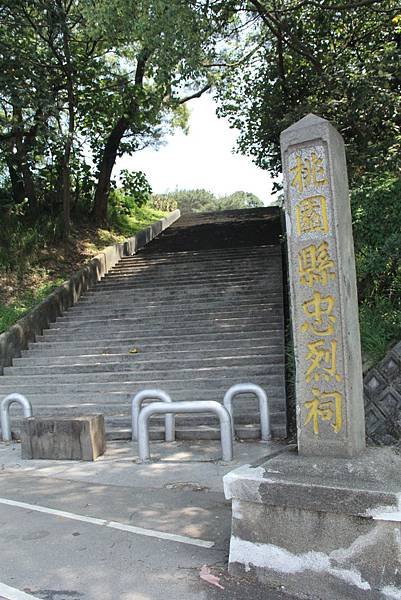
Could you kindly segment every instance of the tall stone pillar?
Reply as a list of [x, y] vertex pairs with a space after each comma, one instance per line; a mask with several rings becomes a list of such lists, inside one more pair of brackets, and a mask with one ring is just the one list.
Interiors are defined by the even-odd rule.
[[224, 476], [225, 497], [232, 500], [232, 524], [230, 546], [229, 569], [234, 575], [249, 571], [263, 584], [281, 586], [296, 594], [328, 600], [380, 600], [401, 599], [401, 456], [389, 448], [365, 448], [361, 361], [354, 259], [344, 146], [341, 137], [326, 120], [309, 115], [281, 133], [284, 172], [291, 298], [297, 375], [296, 395], [298, 448], [283, 445], [281, 449], [269, 444], [266, 449], [267, 458], [252, 465], [245, 464]]
[[285, 191], [293, 336], [295, 349], [296, 373], [296, 398], [299, 455], [356, 456], [365, 446], [364, 408], [360, 341], [354, 253], [344, 144], [341, 136], [328, 121], [310, 114], [284, 131], [281, 136], [282, 157]]

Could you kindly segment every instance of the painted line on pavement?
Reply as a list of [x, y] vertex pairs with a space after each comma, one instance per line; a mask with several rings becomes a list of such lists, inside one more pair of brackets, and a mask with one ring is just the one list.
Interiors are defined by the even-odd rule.
[[209, 548], [214, 547], [214, 542], [169, 533], [165, 532], [146, 529], [117, 522], [109, 522], [106, 526], [116, 529], [131, 532], [140, 535], [173, 541]]
[[41, 600], [35, 596], [31, 595], [2, 583], [0, 583], [0, 598], [3, 597], [9, 600]]
[[24, 509], [48, 514], [77, 521], [87, 522], [86, 523], [108, 527], [113, 529], [125, 531], [144, 536], [150, 537], [207, 548], [214, 547], [214, 542], [160, 531], [148, 529], [117, 522], [77, 514], [28, 503], [12, 500], [5, 498], [0, 498], [0, 504], [12, 506]]

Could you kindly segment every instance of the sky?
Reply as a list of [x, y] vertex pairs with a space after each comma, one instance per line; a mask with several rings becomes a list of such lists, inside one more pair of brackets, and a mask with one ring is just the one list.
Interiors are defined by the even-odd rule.
[[271, 180], [269, 174], [256, 167], [248, 157], [232, 153], [239, 131], [230, 128], [226, 119], [216, 117], [216, 105], [208, 94], [187, 103], [190, 113], [188, 135], [179, 130], [166, 138], [166, 144], [157, 150], [149, 148], [119, 159], [116, 168], [116, 176], [123, 167], [133, 171], [142, 170], [147, 176], [154, 193], [163, 193], [177, 189], [190, 189], [203, 188], [209, 190], [218, 196], [226, 195], [240, 190], [256, 194], [267, 205], [276, 198], [271, 196]]

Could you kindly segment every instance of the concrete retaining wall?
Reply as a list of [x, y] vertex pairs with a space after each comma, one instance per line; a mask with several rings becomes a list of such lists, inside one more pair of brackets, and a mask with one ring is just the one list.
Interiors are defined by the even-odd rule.
[[107, 247], [97, 255], [84, 267], [59, 287], [8, 330], [0, 335], [0, 375], [3, 375], [3, 368], [12, 364], [13, 358], [20, 357], [22, 350], [27, 348], [29, 342], [35, 341], [35, 335], [41, 335], [42, 331], [61, 314], [78, 301], [81, 295], [97, 282], [119, 261], [121, 257], [131, 255], [143, 247], [180, 217], [180, 211], [176, 210], [166, 217], [152, 224], [124, 242]]

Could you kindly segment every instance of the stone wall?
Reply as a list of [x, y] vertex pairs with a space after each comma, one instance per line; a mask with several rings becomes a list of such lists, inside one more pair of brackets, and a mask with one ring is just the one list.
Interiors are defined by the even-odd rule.
[[364, 391], [367, 439], [372, 443], [382, 445], [401, 444], [401, 341], [391, 349], [380, 363], [368, 371], [364, 377]]

